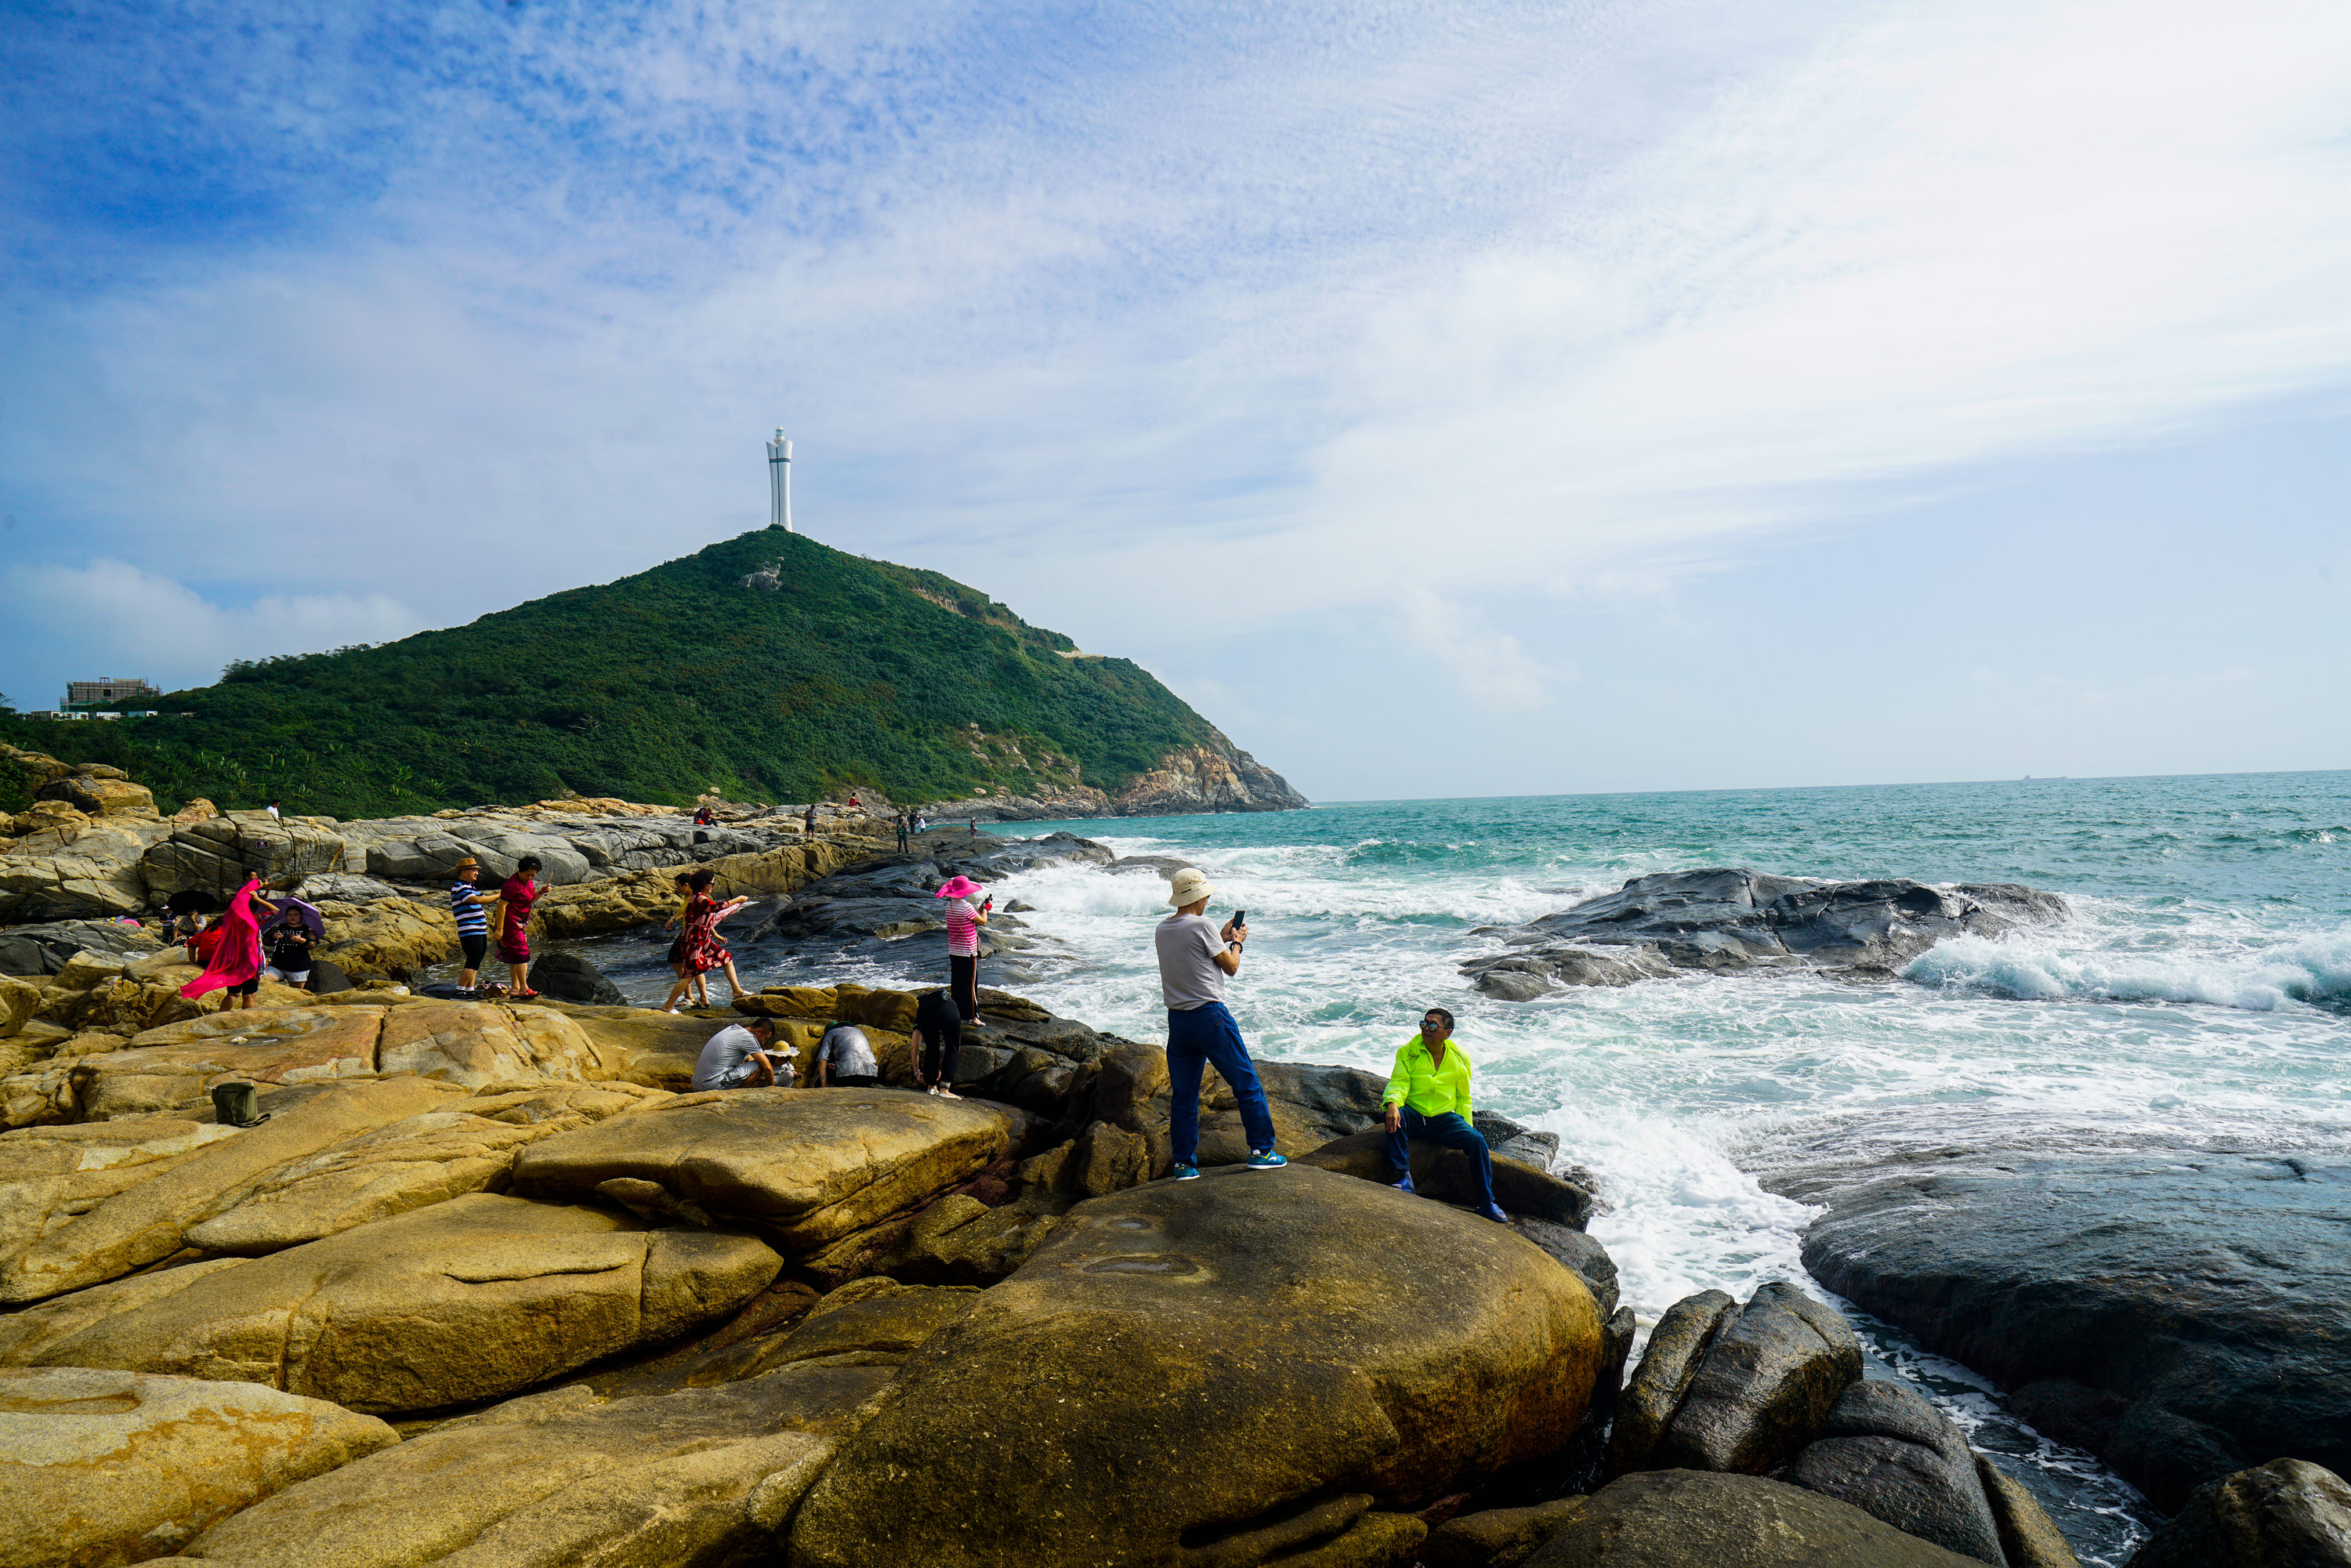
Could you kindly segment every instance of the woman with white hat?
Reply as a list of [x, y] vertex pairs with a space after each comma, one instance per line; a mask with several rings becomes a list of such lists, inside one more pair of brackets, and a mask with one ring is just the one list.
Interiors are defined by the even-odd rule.
[[974, 1021], [978, 1016], [977, 965], [979, 955], [978, 928], [987, 924], [992, 896], [975, 906], [970, 900], [982, 892], [982, 886], [957, 873], [938, 889], [935, 897], [950, 901], [944, 912], [949, 938], [950, 993], [965, 1021]]
[[1268, 1102], [1237, 1024], [1222, 1000], [1224, 979], [1237, 974], [1248, 933], [1238, 915], [1218, 931], [1203, 913], [1216, 890], [1203, 873], [1186, 865], [1173, 875], [1169, 900], [1176, 911], [1155, 927], [1155, 946], [1169, 1021], [1166, 1051], [1170, 1085], [1171, 1177], [1178, 1181], [1196, 1178], [1198, 1095], [1205, 1068], [1213, 1064], [1234, 1092], [1250, 1152], [1245, 1164], [1252, 1170], [1280, 1169], [1288, 1163], [1275, 1149], [1276, 1134]]

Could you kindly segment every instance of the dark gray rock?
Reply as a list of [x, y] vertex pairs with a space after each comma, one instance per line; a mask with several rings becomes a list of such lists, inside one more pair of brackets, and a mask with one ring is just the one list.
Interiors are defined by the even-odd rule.
[[1724, 1291], [1707, 1291], [1677, 1301], [1660, 1318], [1640, 1362], [1621, 1396], [1607, 1456], [1606, 1472], [1614, 1476], [1647, 1469], [1657, 1443], [1681, 1403], [1717, 1333], [1739, 1315], [1739, 1304]]
[[1479, 988], [1509, 999], [1525, 999], [1575, 986], [1626, 984], [1675, 970], [1719, 971], [1805, 965], [1889, 973], [1947, 936], [1964, 934], [1995, 937], [2025, 925], [2062, 921], [2069, 912], [2061, 898], [2017, 884], [1966, 884], [1942, 889], [1902, 878], [1839, 883], [1777, 876], [1744, 869], [1715, 869], [1635, 877], [1620, 890], [1518, 927], [1496, 930], [1513, 951], [1471, 960], [1462, 967]]
[[1858, 1339], [1838, 1313], [1790, 1284], [1771, 1283], [1760, 1287], [1738, 1317], [1717, 1333], [1654, 1454], [1656, 1467], [1760, 1474], [1785, 1459], [1814, 1436], [1841, 1395], [1861, 1376], [1862, 1358]]
[[160, 950], [163, 944], [156, 935], [143, 928], [99, 920], [73, 920], [10, 927], [0, 933], [0, 973], [26, 976], [57, 974], [76, 952], [88, 949], [128, 958]]
[[531, 988], [556, 999], [584, 1005], [627, 1006], [627, 998], [596, 966], [574, 953], [558, 950], [535, 956], [528, 971]]
[[1153, 873], [1171, 882], [1176, 871], [1192, 868], [1192, 862], [1175, 856], [1143, 855], [1123, 857], [1114, 860], [1105, 868], [1113, 874]]
[[2131, 1558], [2129, 1568], [2351, 1568], [2351, 1487], [2332, 1470], [2298, 1459], [2279, 1459], [2203, 1484], [2187, 1499], [2183, 1507]]
[[[1598, 1301], [1603, 1317], [1612, 1316], [1617, 1311], [1620, 1291], [1617, 1269], [1602, 1244], [1583, 1230], [1542, 1219], [1517, 1217], [1510, 1221], [1513, 1229], [1582, 1278]], [[1621, 1383], [1621, 1364], [1617, 1381]]]
[[1832, 1406], [1816, 1439], [1801, 1449], [1776, 1478], [1851, 1504], [1897, 1528], [1999, 1568], [2007, 1568], [1996, 1522], [1978, 1478], [1973, 1456], [1959, 1431], [1917, 1391], [1904, 1385], [1884, 1381], [1855, 1384]]
[[[1495, 1201], [1507, 1214], [1547, 1220], [1581, 1229], [1593, 1209], [1594, 1195], [1546, 1172], [1509, 1159], [1492, 1161], [1492, 1188]], [[1364, 1179], [1395, 1186], [1398, 1174], [1387, 1164], [1385, 1133], [1373, 1128], [1333, 1140], [1295, 1159], [1298, 1165], [1342, 1172]], [[1474, 1175], [1465, 1155], [1422, 1141], [1411, 1144], [1414, 1186], [1425, 1197], [1458, 1204], [1470, 1203], [1475, 1194]]]
[[2351, 1168], [2280, 1153], [2225, 1150], [2073, 1154], [1943, 1146], [1781, 1172], [1765, 1182], [1774, 1191], [1830, 1209], [1806, 1231], [1803, 1260], [1822, 1283], [1945, 1354], [2026, 1396], [2027, 1419], [2050, 1418], [2057, 1437], [2089, 1446], [2161, 1509], [2178, 1509], [2196, 1486], [2253, 1462], [2286, 1456], [2342, 1471], [2351, 1459], [2351, 1249], [2345, 1246], [2345, 1215], [2351, 1212]]
[[307, 988], [312, 994], [322, 995], [337, 994], [353, 989], [354, 984], [340, 967], [329, 959], [313, 958]]
[[1592, 1496], [1525, 1563], [1527, 1568], [1981, 1568], [1974, 1561], [1899, 1531], [1845, 1503], [1782, 1482], [1741, 1475], [1668, 1470], [1625, 1475]]

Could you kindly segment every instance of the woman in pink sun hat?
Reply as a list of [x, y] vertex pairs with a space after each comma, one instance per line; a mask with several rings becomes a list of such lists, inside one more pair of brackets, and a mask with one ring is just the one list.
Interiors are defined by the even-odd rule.
[[983, 891], [980, 885], [958, 873], [940, 887], [935, 896], [949, 902], [945, 912], [947, 931], [950, 970], [950, 994], [965, 1022], [976, 1019], [978, 1013], [977, 967], [979, 951], [978, 927], [987, 925], [993, 897], [987, 897], [975, 906], [972, 900]]

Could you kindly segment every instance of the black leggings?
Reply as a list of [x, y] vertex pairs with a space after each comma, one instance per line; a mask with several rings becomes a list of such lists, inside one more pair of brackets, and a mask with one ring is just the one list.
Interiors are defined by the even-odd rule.
[[975, 1020], [978, 1017], [979, 1007], [977, 990], [977, 955], [959, 956], [950, 954], [951, 980], [950, 993], [965, 1022]]
[[927, 1083], [951, 1082], [957, 1068], [961, 1045], [961, 1020], [953, 1020], [923, 1029], [922, 1073]]
[[481, 968], [486, 954], [488, 939], [486, 933], [460, 933], [460, 939], [464, 969], [477, 971]]

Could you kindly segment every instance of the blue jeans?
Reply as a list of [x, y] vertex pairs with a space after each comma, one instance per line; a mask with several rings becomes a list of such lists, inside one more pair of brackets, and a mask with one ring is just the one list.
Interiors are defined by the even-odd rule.
[[1250, 1149], [1254, 1152], [1272, 1151], [1277, 1138], [1268, 1102], [1235, 1020], [1222, 1002], [1212, 1002], [1189, 1010], [1169, 1012], [1166, 1053], [1171, 1089], [1170, 1126], [1173, 1163], [1185, 1166], [1196, 1164], [1199, 1092], [1204, 1069], [1212, 1063], [1235, 1094]]
[[1400, 1129], [1387, 1134], [1387, 1158], [1392, 1166], [1409, 1175], [1409, 1140], [1416, 1137], [1469, 1155], [1478, 1187], [1477, 1199], [1478, 1212], [1484, 1213], [1494, 1206], [1491, 1179], [1491, 1162], [1488, 1144], [1471, 1123], [1453, 1112], [1426, 1117], [1407, 1105], [1400, 1107]]

